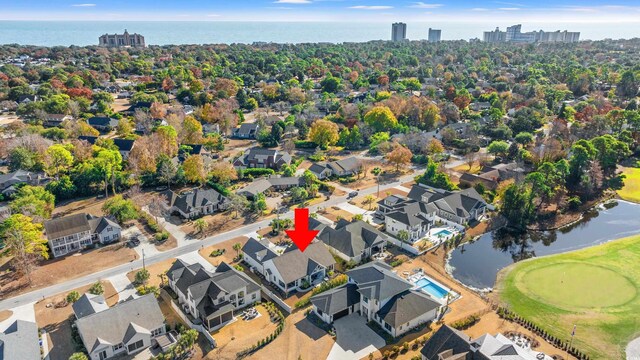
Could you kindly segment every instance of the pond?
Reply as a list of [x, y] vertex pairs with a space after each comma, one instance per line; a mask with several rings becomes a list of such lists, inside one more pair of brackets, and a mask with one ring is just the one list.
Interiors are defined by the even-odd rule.
[[555, 231], [537, 232], [531, 231], [524, 234], [515, 235], [503, 230], [496, 231], [484, 234], [474, 242], [459, 247], [452, 252], [448, 262], [448, 266], [453, 277], [468, 286], [479, 289], [490, 288], [494, 286], [497, 273], [503, 268], [517, 261], [533, 257], [567, 252], [604, 243], [608, 241], [640, 233], [640, 205], [623, 201], [619, 201], [603, 205], [586, 213], [582, 221]]

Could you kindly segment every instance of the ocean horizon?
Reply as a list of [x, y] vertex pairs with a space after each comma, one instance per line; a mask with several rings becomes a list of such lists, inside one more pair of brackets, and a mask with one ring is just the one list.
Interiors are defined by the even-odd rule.
[[[131, 33], [139, 33], [145, 37], [147, 45], [214, 44], [221, 44], [265, 42], [288, 43], [305, 43], [328, 42], [332, 43], [355, 42], [364, 42], [376, 40], [389, 40], [391, 35], [391, 19], [388, 23], [376, 22], [279, 22], [195, 21], [5, 21], [0, 21], [0, 44], [12, 44], [46, 46], [81, 46], [98, 45], [98, 36], [108, 33], [121, 33], [126, 29]], [[591, 40], [633, 38], [640, 35], [640, 22], [636, 24], [614, 24], [608, 23], [590, 24], [580, 23], [558, 24], [523, 23], [523, 31], [543, 30], [547, 31], [564, 30], [581, 32], [581, 40]], [[519, 23], [515, 20], [510, 23], [477, 23], [469, 24], [446, 22], [414, 23], [408, 22], [407, 37], [411, 40], [426, 40], [429, 27], [442, 30], [442, 40], [468, 40], [474, 38], [482, 38], [483, 32], [493, 30], [498, 25], [503, 31], [507, 26]]]

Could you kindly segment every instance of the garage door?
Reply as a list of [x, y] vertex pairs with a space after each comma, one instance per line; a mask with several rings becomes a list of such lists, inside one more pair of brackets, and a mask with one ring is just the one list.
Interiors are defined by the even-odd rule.
[[333, 315], [333, 319], [334, 321], [340, 318], [348, 315], [349, 313], [349, 308], [345, 309], [336, 313]]

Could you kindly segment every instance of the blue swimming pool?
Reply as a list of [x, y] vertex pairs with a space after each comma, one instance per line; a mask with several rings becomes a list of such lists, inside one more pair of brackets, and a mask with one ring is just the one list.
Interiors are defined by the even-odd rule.
[[438, 299], [442, 299], [446, 297], [449, 291], [436, 284], [432, 282], [426, 278], [420, 278], [415, 284], [424, 291], [428, 293]]
[[433, 235], [436, 236], [449, 236], [453, 234], [452, 232], [446, 229], [444, 229]]

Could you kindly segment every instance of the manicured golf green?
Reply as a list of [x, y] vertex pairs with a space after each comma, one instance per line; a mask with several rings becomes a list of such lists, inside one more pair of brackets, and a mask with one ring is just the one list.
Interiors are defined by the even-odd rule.
[[624, 350], [628, 342], [640, 335], [640, 235], [569, 253], [524, 261], [509, 267], [500, 273], [497, 288], [500, 298], [509, 309], [528, 319], [557, 337], [569, 340], [574, 323], [577, 328], [574, 345], [595, 359], [624, 359]]
[[622, 199], [633, 202], [640, 203], [640, 168], [625, 168], [623, 173], [626, 177], [624, 180], [624, 185], [623, 189], [619, 190], [618, 194]]
[[559, 263], [547, 266], [535, 268], [525, 272], [521, 272], [515, 282], [518, 289], [531, 298], [568, 310], [601, 308], [621, 305], [633, 299], [636, 295], [636, 288], [631, 281], [609, 269], [580, 262], [559, 262]]

